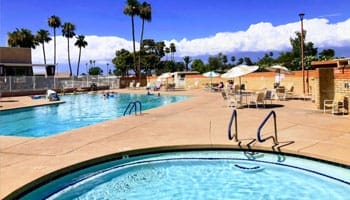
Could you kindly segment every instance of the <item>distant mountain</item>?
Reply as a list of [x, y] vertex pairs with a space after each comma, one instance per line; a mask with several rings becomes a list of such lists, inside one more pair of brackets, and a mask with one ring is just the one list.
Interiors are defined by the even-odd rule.
[[[242, 52], [222, 53], [227, 56], [229, 63], [231, 63], [231, 57], [235, 55], [236, 61], [240, 58], [249, 57], [253, 62], [257, 62], [260, 59], [267, 53], [272, 52], [270, 51], [261, 51], [259, 52]], [[343, 57], [350, 58], [350, 47], [329, 47], [325, 48], [318, 48], [318, 53], [319, 53], [324, 49], [334, 49], [335, 51], [335, 57], [339, 58]], [[198, 56], [192, 57], [190, 56], [192, 60], [196, 59], [200, 59], [205, 63], [209, 62], [208, 61], [209, 56], [215, 56], [213, 55], [200, 55], [202, 56]], [[273, 57], [276, 58], [283, 52], [281, 51], [272, 51], [273, 53]], [[180, 62], [184, 60], [183, 59], [178, 57], [176, 60]], [[291, 51], [289, 50], [285, 50], [287, 51], [282, 51], [284, 52]]]

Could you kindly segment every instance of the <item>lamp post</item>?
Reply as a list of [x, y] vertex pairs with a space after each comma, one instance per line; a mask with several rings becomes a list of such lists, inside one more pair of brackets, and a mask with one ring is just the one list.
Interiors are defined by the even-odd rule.
[[302, 77], [302, 81], [303, 93], [305, 96], [305, 79], [304, 62], [304, 44], [303, 27], [303, 19], [305, 14], [304, 13], [300, 13], [299, 15], [301, 23], [301, 37], [300, 41], [301, 45], [301, 57]]

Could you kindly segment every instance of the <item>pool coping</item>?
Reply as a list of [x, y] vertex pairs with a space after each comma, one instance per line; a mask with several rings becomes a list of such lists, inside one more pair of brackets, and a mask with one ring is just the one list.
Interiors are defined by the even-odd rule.
[[195, 151], [215, 150], [240, 151], [244, 152], [245, 151], [267, 153], [287, 155], [311, 160], [321, 162], [328, 164], [335, 165], [340, 167], [349, 169], [350, 171], [350, 166], [344, 164], [307, 156], [298, 154], [294, 152], [280, 152], [272, 151], [266, 148], [257, 148], [253, 149], [245, 148], [229, 145], [214, 145], [216, 146], [208, 145], [182, 145], [178, 146], [171, 146], [157, 147], [142, 149], [138, 149], [122, 152], [120, 152], [88, 160], [57, 170], [51, 173], [45, 175], [25, 185], [11, 193], [3, 199], [18, 199], [34, 190], [38, 187], [42, 186], [51, 181], [66, 175], [80, 170], [85, 168], [115, 160], [121, 160], [125, 157], [132, 157], [159, 153]]
[[[48, 138], [33, 139], [9, 137], [0, 137], [3, 146], [0, 153], [3, 163], [0, 168], [0, 178], [1, 198], [18, 192], [26, 187], [31, 181], [39, 179], [58, 170], [84, 162], [113, 154], [146, 150], [165, 150], [171, 148], [208, 148], [213, 149], [217, 148], [242, 149], [238, 145], [227, 139], [227, 123], [232, 110], [226, 106], [219, 93], [209, 93], [203, 90], [169, 92], [164, 94], [192, 95], [193, 97], [188, 100], [163, 107], [146, 111], [142, 116], [131, 116], [72, 131]], [[350, 128], [348, 116], [333, 116], [314, 109], [312, 102], [294, 100], [276, 103], [285, 105], [281, 108], [276, 108], [282, 121], [278, 123], [282, 140], [293, 139], [297, 143], [283, 148], [282, 152], [294, 155], [300, 155], [338, 163], [342, 163], [346, 166], [350, 166], [350, 159], [347, 155], [350, 150]], [[243, 125], [239, 127], [245, 138], [254, 137], [251, 132], [256, 129], [254, 124], [257, 119], [262, 119], [268, 109], [239, 109], [239, 123]], [[270, 144], [257, 143], [252, 149], [267, 151], [272, 151]], [[118, 92], [138, 92], [143, 93], [146, 91], [124, 90], [118, 90]], [[25, 174], [19, 181], [16, 175], [21, 172]], [[270, 134], [272, 129], [268, 127], [266, 132]], [[306, 123], [312, 119], [314, 124]], [[130, 139], [130, 135], [138, 137]]]

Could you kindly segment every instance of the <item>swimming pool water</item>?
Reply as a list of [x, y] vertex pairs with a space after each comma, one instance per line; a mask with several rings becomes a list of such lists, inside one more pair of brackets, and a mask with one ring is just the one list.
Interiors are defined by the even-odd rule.
[[70, 174], [54, 181], [34, 191], [22, 199], [46, 198], [51, 199], [221, 199], [333, 199], [346, 199], [350, 190], [350, 174], [349, 169], [311, 160], [290, 156], [285, 156], [284, 161], [280, 163], [280, 157], [274, 154], [264, 153], [258, 158], [246, 157], [241, 151], [195, 151], [191, 152], [179, 152], [155, 154], [128, 158], [98, 165]]
[[66, 103], [55, 105], [43, 106], [5, 111], [0, 111], [0, 135], [12, 136], [35, 137], [43, 137], [68, 131], [74, 129], [121, 117], [123, 116], [124, 111], [129, 103], [132, 101], [140, 101], [142, 104], [142, 110], [145, 110], [157, 107], [187, 99], [187, 96], [178, 96], [162, 95], [159, 97], [155, 95], [131, 94], [118, 93], [113, 96], [106, 99], [100, 94], [65, 95], [60, 97]]

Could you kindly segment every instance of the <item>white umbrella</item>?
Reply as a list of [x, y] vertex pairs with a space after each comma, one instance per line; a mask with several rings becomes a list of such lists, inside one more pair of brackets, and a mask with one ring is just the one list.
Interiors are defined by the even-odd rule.
[[255, 71], [260, 67], [258, 66], [251, 66], [243, 65], [239, 65], [232, 68], [228, 71], [220, 76], [223, 78], [234, 78], [239, 77], [240, 95], [240, 102], [242, 102], [241, 87], [241, 76], [248, 74]]
[[211, 88], [212, 86], [212, 79], [213, 77], [217, 77], [221, 74], [214, 72], [216, 71], [211, 71], [201, 74], [206, 77], [210, 77], [211, 81]]
[[275, 65], [273, 66], [265, 68], [270, 71], [272, 71], [278, 73], [278, 82], [279, 84], [281, 80], [280, 80], [281, 78], [281, 74], [292, 74], [294, 73], [287, 68], [283, 66], [279, 65]]
[[232, 68], [228, 71], [222, 75], [220, 76], [223, 78], [233, 78], [240, 77], [244, 75], [248, 74], [255, 71], [260, 67], [258, 66], [251, 66], [243, 65], [239, 65]]

